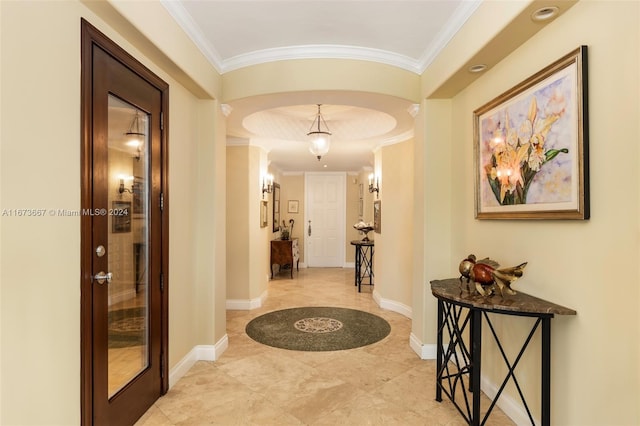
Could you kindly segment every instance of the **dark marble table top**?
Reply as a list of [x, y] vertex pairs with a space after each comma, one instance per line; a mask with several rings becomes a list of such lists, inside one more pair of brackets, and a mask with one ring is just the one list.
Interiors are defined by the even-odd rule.
[[351, 245], [357, 245], [370, 246], [374, 246], [374, 240], [353, 240], [349, 243], [351, 243]]
[[456, 278], [451, 279], [437, 280], [431, 281], [431, 287], [432, 293], [435, 297], [459, 303], [483, 310], [519, 314], [541, 314], [576, 315], [576, 311], [566, 307], [549, 302], [516, 290], [518, 294], [501, 296], [499, 293], [491, 296], [483, 296], [477, 293], [473, 283], [467, 284], [464, 278], [462, 282]]

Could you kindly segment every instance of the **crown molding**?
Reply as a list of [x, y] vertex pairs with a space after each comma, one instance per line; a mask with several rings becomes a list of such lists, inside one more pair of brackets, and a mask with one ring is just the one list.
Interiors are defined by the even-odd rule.
[[184, 7], [181, 1], [171, 0], [160, 0], [160, 2], [217, 71], [221, 74], [245, 67], [269, 62], [302, 59], [344, 59], [361, 60], [381, 63], [393, 66], [421, 75], [450, 41], [481, 4], [483, 0], [472, 0], [462, 1], [454, 13], [448, 24], [425, 50], [418, 60], [407, 56], [384, 50], [354, 46], [334, 45], [303, 45], [261, 50], [239, 55], [223, 60], [219, 53], [209, 42], [201, 30]]
[[417, 61], [418, 74], [422, 74], [426, 69], [435, 59], [467, 21], [481, 4], [483, 0], [469, 0], [462, 1], [449, 21], [447, 26], [439, 33], [425, 50], [419, 61]]
[[405, 142], [414, 137], [414, 131], [415, 130], [411, 129], [407, 131], [395, 136], [382, 140], [377, 147], [378, 148], [385, 146], [387, 146]]
[[160, 0], [160, 2], [201, 52], [218, 72], [222, 75], [222, 67], [223, 61], [220, 55], [217, 51], [208, 41], [201, 30], [184, 7], [182, 2], [173, 0]]
[[376, 62], [398, 67], [417, 74], [420, 73], [419, 65], [415, 60], [407, 56], [383, 50], [353, 46], [335, 45], [301, 45], [278, 48], [266, 49], [235, 56], [224, 61], [221, 68], [223, 73], [232, 71], [246, 67], [270, 62], [303, 59], [346, 59]]

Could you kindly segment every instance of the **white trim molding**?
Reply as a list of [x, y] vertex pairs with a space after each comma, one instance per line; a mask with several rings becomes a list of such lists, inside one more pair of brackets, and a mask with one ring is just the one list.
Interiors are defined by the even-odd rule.
[[290, 46], [264, 49], [246, 53], [227, 58], [223, 58], [215, 47], [196, 23], [180, 1], [162, 0], [160, 2], [217, 71], [222, 74], [245, 67], [269, 62], [302, 59], [351, 59], [369, 61], [391, 65], [418, 74], [422, 74], [481, 4], [482, 0], [472, 0], [462, 1], [449, 21], [447, 26], [440, 31], [418, 59], [395, 52], [367, 47], [335, 44], [321, 44]]
[[170, 370], [169, 375], [169, 388], [172, 388], [174, 384], [182, 378], [193, 366], [198, 361], [217, 361], [226, 350], [228, 347], [228, 335], [226, 334], [214, 345], [197, 345]]
[[434, 344], [425, 344], [413, 333], [411, 333], [409, 343], [412, 350], [418, 355], [420, 359], [427, 360], [436, 359], [437, 353], [436, 349], [438, 345]]
[[263, 306], [264, 303], [267, 298], [268, 292], [266, 289], [258, 298], [250, 299], [226, 299], [226, 310], [250, 310], [257, 309]]
[[374, 289], [373, 294], [373, 298], [376, 303], [381, 308], [395, 312], [400, 314], [410, 319], [412, 318], [412, 308], [402, 303], [389, 299], [382, 298], [378, 291]]

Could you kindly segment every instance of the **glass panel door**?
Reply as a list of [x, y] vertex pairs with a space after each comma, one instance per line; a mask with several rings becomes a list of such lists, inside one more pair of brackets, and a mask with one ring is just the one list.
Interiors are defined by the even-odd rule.
[[148, 114], [128, 103], [109, 94], [108, 111], [108, 155], [107, 168], [108, 190], [108, 270], [112, 274], [108, 289], [108, 395], [110, 399], [149, 366], [149, 314], [148, 279], [149, 259], [148, 255], [149, 239], [148, 195], [149, 191], [149, 145]]

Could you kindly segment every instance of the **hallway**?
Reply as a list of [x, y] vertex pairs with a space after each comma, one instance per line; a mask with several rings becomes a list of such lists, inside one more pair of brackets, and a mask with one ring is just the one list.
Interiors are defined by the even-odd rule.
[[[294, 272], [294, 280], [289, 279], [288, 271], [284, 271], [269, 282], [268, 297], [262, 308], [250, 311], [227, 311], [227, 330], [230, 346], [217, 362], [200, 361], [138, 421], [137, 425], [248, 425], [464, 425], [464, 421], [450, 402], [435, 402], [434, 378], [435, 360], [420, 360], [409, 346], [411, 320], [397, 313], [380, 309], [374, 301], [367, 285], [360, 294], [354, 286], [354, 269], [330, 268], [309, 268]], [[381, 316], [391, 324], [391, 334], [378, 343], [352, 350], [329, 352], [299, 352], [269, 347], [253, 341], [243, 331], [250, 320], [267, 312], [298, 306], [331, 306], [358, 309]], [[512, 425], [511, 421], [498, 410], [491, 415], [491, 425]]]

